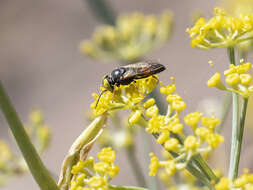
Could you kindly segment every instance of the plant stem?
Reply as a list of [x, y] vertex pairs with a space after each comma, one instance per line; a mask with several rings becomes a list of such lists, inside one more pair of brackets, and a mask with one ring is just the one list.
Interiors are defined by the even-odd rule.
[[231, 165], [230, 163], [229, 174], [229, 178], [232, 180], [236, 179], [238, 175], [238, 171], [240, 158], [241, 149], [243, 137], [244, 127], [245, 120], [246, 116], [246, 112], [248, 103], [248, 98], [244, 98], [242, 103], [242, 107], [241, 111], [240, 120], [239, 130], [236, 130], [237, 134], [235, 136], [235, 141], [232, 154], [233, 158]]
[[15, 139], [32, 174], [37, 183], [40, 187], [41, 190], [59, 190], [58, 186], [57, 186], [52, 177], [44, 165], [39, 156], [37, 152], [25, 130], [23, 125], [18, 116], [17, 113], [4, 90], [3, 86], [0, 80], [0, 108], [2, 111], [8, 123], [13, 135], [14, 135]]
[[136, 155], [135, 146], [133, 145], [128, 147], [127, 146], [126, 150], [128, 158], [130, 162], [129, 162], [131, 166], [133, 171], [134, 171], [135, 176], [139, 185], [139, 186], [146, 187], [147, 187], [147, 184], [141, 168], [139, 163], [138, 162], [138, 158], [136, 158]]
[[109, 185], [109, 189], [112, 190], [147, 190], [149, 189], [139, 187], [129, 186], [123, 186]]
[[116, 18], [114, 10], [113, 10], [108, 2], [107, 3], [103, 0], [87, 0], [87, 2], [95, 16], [105, 23], [105, 24], [114, 25], [115, 25], [116, 19], [114, 18]]
[[195, 164], [196, 164], [209, 180], [216, 183], [218, 180], [218, 179], [212, 170], [208, 165], [205, 160], [204, 160], [200, 154], [198, 154], [194, 156], [193, 155], [192, 159]]
[[230, 64], [236, 65], [235, 62], [235, 54], [234, 47], [228, 47], [227, 50], [229, 58]]
[[[238, 166], [236, 166], [236, 161], [235, 152], [239, 150], [237, 150], [237, 145], [236, 145], [238, 142], [239, 132], [238, 125], [239, 121], [238, 113], [239, 107], [239, 103], [238, 94], [237, 94], [234, 92], [232, 92], [232, 100], [233, 104], [232, 113], [232, 130], [231, 147], [230, 158], [229, 173], [229, 177], [232, 181], [236, 175], [237, 176], [236, 170], [238, 170]], [[234, 47], [229, 47], [228, 49], [228, 53], [230, 64], [236, 65], [235, 60], [235, 56]]]

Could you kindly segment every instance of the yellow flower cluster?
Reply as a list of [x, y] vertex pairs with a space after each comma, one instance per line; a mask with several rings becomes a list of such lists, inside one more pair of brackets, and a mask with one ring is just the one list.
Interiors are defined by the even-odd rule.
[[253, 13], [253, 0], [222, 0], [221, 5], [227, 12], [233, 15], [238, 16], [242, 13], [248, 14]]
[[[149, 76], [151, 77], [136, 80], [136, 82], [131, 83], [128, 85], [122, 85], [119, 87], [115, 87], [114, 91], [113, 92], [107, 91], [103, 93], [98, 103], [99, 95], [97, 94], [93, 94], [95, 101], [91, 104], [91, 108], [94, 110], [94, 114], [96, 115], [100, 115], [106, 112], [118, 109], [128, 109], [135, 110], [136, 108], [136, 104], [137, 104], [144, 99], [146, 95], [153, 91], [157, 84], [157, 77]], [[137, 121], [133, 118], [139, 113], [133, 111], [133, 116], [130, 120], [131, 124]], [[103, 87], [101, 90], [105, 90]], [[95, 109], [95, 107], [97, 103], [97, 107]]]
[[[186, 106], [182, 99], [179, 95], [174, 93], [176, 89], [175, 84], [171, 84], [167, 86], [162, 86], [160, 90], [162, 94], [166, 94], [166, 99], [168, 103], [168, 110], [166, 115], [160, 115], [157, 107], [152, 100], [152, 104], [147, 101], [146, 111], [145, 115], [150, 118], [147, 125], [146, 130], [148, 133], [157, 134], [157, 143], [162, 144], [167, 151], [177, 155], [175, 158], [171, 158], [165, 161], [161, 161], [156, 157], [154, 153], [150, 154], [151, 158], [150, 165], [150, 175], [155, 176], [160, 168], [164, 168], [170, 177], [178, 170], [184, 169], [191, 158], [194, 155], [205, 152], [208, 152], [217, 147], [220, 143], [224, 141], [223, 137], [215, 132], [215, 128], [220, 122], [216, 118], [212, 117], [203, 117], [201, 112], [194, 112], [189, 114], [184, 117], [184, 123], [187, 125], [192, 127], [194, 134], [185, 137], [183, 132], [184, 124], [180, 122], [180, 112], [184, 110]], [[172, 138], [171, 133], [173, 136]]]
[[219, 181], [215, 186], [215, 190], [228, 190], [232, 188], [232, 189], [245, 190], [252, 190], [253, 188], [253, 174], [248, 173], [248, 171], [249, 170], [245, 169], [243, 174], [232, 182], [231, 180], [225, 177], [222, 177]]
[[[240, 16], [240, 14], [252, 14], [253, 12], [253, 0], [222, 0], [221, 5], [222, 8], [223, 6], [225, 10], [232, 15], [236, 16]], [[245, 41], [239, 44], [238, 47], [240, 50], [241, 51], [246, 52], [252, 49], [253, 47], [253, 40], [247, 40], [249, 41]]]
[[30, 125], [27, 129], [27, 131], [33, 141], [33, 142], [39, 153], [42, 153], [49, 145], [51, 138], [51, 133], [49, 127], [45, 124], [44, 119], [42, 114], [39, 110], [35, 110], [33, 111], [32, 111], [29, 117], [30, 119]]
[[193, 27], [186, 30], [189, 34], [192, 39], [191, 45], [198, 48], [205, 49], [220, 47], [233, 47], [238, 44], [246, 41], [253, 38], [253, 14], [241, 14], [238, 16], [233, 17], [226, 14], [222, 9], [216, 8], [214, 15], [208, 22], [204, 17], [199, 18]]
[[110, 25], [103, 26], [97, 29], [93, 36], [93, 40], [87, 40], [82, 42], [80, 46], [81, 52], [95, 58], [109, 58], [127, 61], [133, 61], [138, 59], [148, 52], [156, 47], [161, 45], [166, 42], [166, 41], [170, 35], [171, 29], [172, 16], [169, 12], [165, 12], [159, 17], [152, 15], [145, 16], [139, 13], [135, 13], [128, 15], [124, 15], [120, 16], [117, 20], [116, 26], [108, 26]]
[[248, 62], [244, 64], [244, 60], [240, 60], [241, 64], [239, 65], [233, 65], [231, 64], [228, 69], [224, 71], [225, 80], [226, 84], [230, 87], [226, 87], [224, 83], [221, 80], [221, 74], [218, 72], [216, 73], [208, 80], [207, 85], [210, 87], [215, 87], [221, 90], [225, 90], [230, 91], [237, 93], [246, 98], [253, 92], [253, 86], [251, 85], [252, 77], [251, 75], [246, 73], [248, 71], [252, 68], [252, 64]]
[[[0, 186], [6, 182], [7, 180], [13, 176], [23, 174], [21, 173], [27, 172], [27, 166], [25, 162], [24, 161], [23, 157], [14, 154], [7, 144], [7, 143], [1, 140], [0, 141]], [[26, 127], [26, 130], [36, 147], [39, 153], [42, 153], [46, 149], [49, 144], [50, 140], [50, 132], [48, 127], [44, 124], [44, 120], [42, 115], [40, 111], [36, 110], [36, 111], [31, 112], [29, 118], [29, 125], [30, 126]]]
[[71, 172], [73, 175], [70, 186], [70, 190], [107, 190], [109, 185], [109, 181], [117, 175], [119, 171], [119, 167], [113, 163], [115, 160], [116, 156], [115, 151], [110, 147], [106, 147], [108, 148], [103, 148], [97, 155], [97, 156], [100, 161], [96, 163], [94, 162], [94, 158], [90, 157], [84, 161], [80, 160], [77, 164], [72, 167], [72, 171]]

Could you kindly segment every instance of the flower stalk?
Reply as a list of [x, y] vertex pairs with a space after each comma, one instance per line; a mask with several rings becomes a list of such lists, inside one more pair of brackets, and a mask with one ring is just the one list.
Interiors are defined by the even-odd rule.
[[[229, 178], [232, 180], [234, 180], [237, 175], [238, 170], [238, 166], [236, 166], [236, 160], [235, 153], [237, 149], [237, 145], [239, 134], [238, 126], [239, 122], [239, 112], [238, 114], [239, 107], [239, 103], [238, 94], [234, 92], [232, 92], [232, 103], [233, 101], [232, 110], [232, 131], [231, 148], [230, 157], [229, 174]], [[230, 64], [236, 65], [235, 60], [235, 54], [234, 47], [230, 47], [226, 50], [228, 50], [228, 53]]]
[[17, 113], [10, 100], [0, 80], [0, 108], [2, 111], [6, 119], [18, 145], [29, 168], [33, 176], [37, 183], [40, 187], [41, 190], [59, 190], [58, 186], [57, 186], [52, 177], [41, 160], [38, 154], [29, 137], [26, 132], [22, 123], [19, 118]]
[[236, 140], [235, 141], [232, 154], [233, 156], [233, 161], [230, 166], [229, 174], [229, 178], [233, 180], [237, 178], [238, 176], [238, 172], [240, 157], [242, 143], [244, 130], [244, 126], [246, 115], [247, 108], [248, 102], [248, 98], [243, 98], [241, 113], [240, 117], [240, 121], [239, 130], [236, 130], [237, 133], [234, 140]]

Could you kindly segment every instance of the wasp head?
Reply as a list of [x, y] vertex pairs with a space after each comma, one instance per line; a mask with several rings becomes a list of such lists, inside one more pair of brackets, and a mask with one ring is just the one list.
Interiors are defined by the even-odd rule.
[[106, 90], [113, 92], [114, 88], [114, 84], [113, 80], [110, 76], [106, 75], [103, 79], [102, 84]]

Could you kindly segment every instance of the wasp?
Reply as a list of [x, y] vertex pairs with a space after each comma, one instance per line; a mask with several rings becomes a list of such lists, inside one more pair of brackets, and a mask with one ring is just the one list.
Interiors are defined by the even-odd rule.
[[102, 84], [105, 89], [106, 90], [102, 91], [99, 97], [95, 107], [95, 110], [102, 94], [107, 91], [113, 92], [116, 85], [118, 87], [121, 85], [127, 85], [139, 79], [147, 78], [148, 77], [161, 72], [165, 70], [165, 66], [161, 64], [156, 62], [145, 61], [143, 62], [139, 62], [132, 64], [124, 66], [118, 68], [113, 70], [110, 75], [105, 75], [102, 81]]

